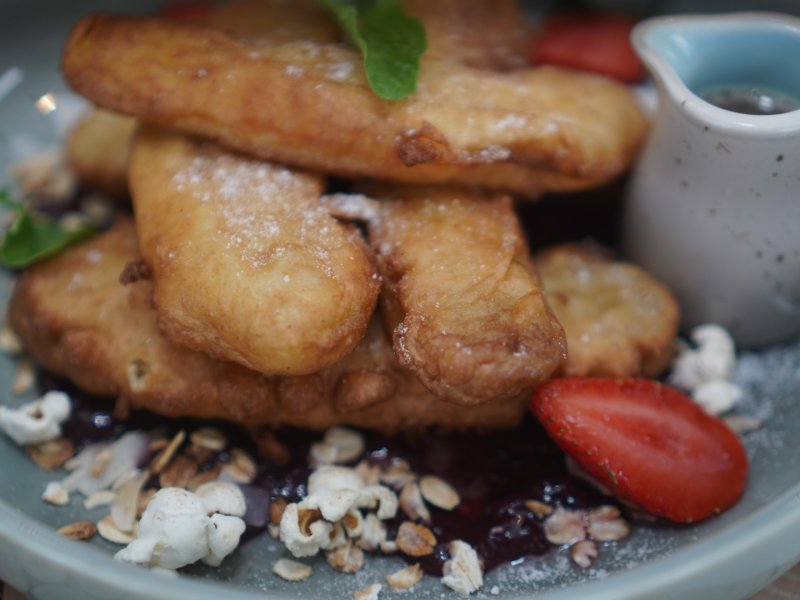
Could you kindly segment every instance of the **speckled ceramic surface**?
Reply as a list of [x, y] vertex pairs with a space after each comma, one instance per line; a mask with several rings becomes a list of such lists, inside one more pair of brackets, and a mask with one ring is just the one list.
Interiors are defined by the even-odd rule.
[[[632, 176], [624, 220], [625, 249], [630, 256], [667, 284], [678, 296], [686, 325], [692, 326], [713, 320], [728, 328], [739, 343], [755, 346], [788, 339], [800, 334], [800, 204], [797, 192], [800, 187], [800, 61], [783, 59], [800, 55], [800, 18], [776, 13], [743, 13], [716, 16], [659, 17], [639, 22], [632, 35], [635, 47], [657, 82], [661, 100], [651, 133]], [[704, 99], [704, 93], [719, 88], [784, 94], [793, 110], [779, 114], [755, 115], [719, 108]]]
[[[747, 393], [742, 412], [767, 420], [765, 427], [745, 437], [752, 468], [746, 495], [733, 509], [718, 518], [693, 527], [641, 524], [629, 540], [605, 548], [601, 560], [584, 572], [571, 565], [565, 551], [490, 573], [477, 598], [672, 598], [735, 599], [749, 596], [800, 559], [800, 403], [800, 339], [742, 357], [736, 377]], [[88, 545], [59, 538], [53, 529], [80, 518], [100, 518], [104, 510], [84, 511], [78, 497], [66, 508], [51, 507], [39, 499], [46, 482], [59, 476], [36, 470], [23, 452], [4, 437], [0, 439], [0, 577], [33, 598], [62, 600], [96, 598], [198, 599], [239, 598], [352, 598], [354, 591], [379, 580], [399, 566], [397, 559], [369, 560], [366, 568], [354, 576], [336, 574], [316, 559], [313, 578], [302, 584], [289, 584], [271, 574], [271, 565], [283, 552], [266, 535], [246, 543], [218, 569], [190, 568], [177, 579], [116, 563], [110, 558], [117, 548], [99, 538]], [[10, 87], [0, 100], [0, 165], [4, 174], [12, 160], [53, 143], [79, 105], [69, 96], [57, 73], [57, 57], [69, 23], [93, 4], [88, 2], [52, 3], [29, 1], [0, 3], [0, 92]], [[4, 357], [0, 361], [0, 404], [17, 405], [28, 398], [15, 397], [10, 391], [15, 364]], [[413, 598], [458, 598], [434, 579], [428, 578], [414, 590]], [[44, 93], [53, 93], [60, 108], [44, 117], [33, 106]], [[4, 303], [11, 283], [6, 275], [0, 279], [0, 298]], [[96, 2], [93, 6], [118, 7], [122, 2]], [[140, 10], [148, 8], [144, 2], [129, 2]]]

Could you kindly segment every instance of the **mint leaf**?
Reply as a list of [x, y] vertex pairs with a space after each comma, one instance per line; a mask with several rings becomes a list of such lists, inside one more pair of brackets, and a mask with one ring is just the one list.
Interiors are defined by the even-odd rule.
[[25, 205], [14, 199], [4, 190], [0, 190], [0, 204], [15, 213], [14, 222], [5, 232], [0, 249], [0, 263], [9, 268], [23, 268], [55, 254], [63, 249], [88, 237], [97, 231], [97, 227], [89, 222], [84, 223], [74, 229], [66, 229], [56, 221], [32, 214]]
[[333, 14], [350, 42], [361, 52], [367, 79], [374, 92], [382, 98], [392, 100], [404, 99], [415, 91], [419, 68], [419, 61], [427, 46], [426, 34], [422, 24], [418, 19], [410, 17], [405, 13], [398, 0], [364, 0], [353, 2], [342, 0], [319, 0], [320, 4]]

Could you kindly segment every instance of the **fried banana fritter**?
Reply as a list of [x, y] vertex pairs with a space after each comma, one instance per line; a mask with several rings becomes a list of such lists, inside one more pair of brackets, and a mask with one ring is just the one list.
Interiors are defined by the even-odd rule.
[[577, 189], [593, 186], [613, 178], [628, 166], [645, 132], [647, 122], [627, 88], [604, 78], [550, 67], [496, 73], [443, 60], [423, 59], [417, 93], [403, 101], [384, 101], [374, 95], [366, 82], [357, 52], [341, 44], [317, 44], [303, 40], [277, 45], [241, 39], [209, 27], [184, 23], [94, 14], [85, 18], [72, 30], [63, 55], [64, 72], [74, 88], [101, 106], [215, 139], [237, 149], [265, 158], [344, 176], [367, 177], [414, 183], [456, 182], [512, 191], [532, 198], [544, 191]]
[[502, 400], [530, 390], [550, 376], [564, 359], [566, 348], [564, 332], [547, 306], [510, 198], [450, 188], [367, 188], [369, 194], [378, 199], [376, 217], [368, 221], [368, 236], [384, 281], [382, 308], [398, 360], [413, 371], [428, 388], [442, 398], [465, 404]]
[[25, 270], [18, 282], [10, 304], [10, 322], [30, 353], [45, 367], [69, 378], [89, 393], [117, 398], [120, 409], [148, 409], [167, 416], [185, 416], [226, 419], [248, 425], [287, 425], [320, 430], [336, 424], [350, 424], [392, 433], [435, 426], [459, 429], [482, 429], [514, 427], [526, 413], [526, 399], [458, 409], [437, 399], [395, 361], [380, 322], [374, 322], [360, 346], [343, 361], [310, 376], [268, 377], [230, 362], [222, 362], [167, 341], [159, 332], [151, 300], [152, 284], [144, 279], [125, 286], [118, 281], [124, 267], [139, 260], [134, 226], [130, 220], [120, 220], [111, 231]]
[[297, 172], [223, 150], [211, 142], [197, 141], [178, 133], [150, 126], [142, 128], [134, 140], [129, 176], [142, 255], [152, 274], [161, 331], [171, 340], [223, 360], [230, 360], [266, 374], [310, 374], [338, 361], [353, 350], [365, 332], [377, 300], [379, 283], [366, 246], [357, 230], [334, 219], [318, 201], [324, 185], [321, 177]]
[[568, 356], [561, 373], [570, 376], [629, 376], [633, 375], [656, 376], [667, 367], [672, 356], [680, 319], [678, 304], [670, 291], [646, 272], [633, 264], [612, 260], [608, 251], [591, 244], [565, 244], [536, 253], [535, 260], [548, 302], [563, 326], [567, 336]]
[[114, 198], [128, 198], [127, 174], [130, 145], [137, 121], [130, 117], [103, 110], [95, 109], [87, 113], [70, 133], [66, 143], [67, 158], [71, 168], [75, 171], [82, 185], [88, 188], [108, 195]]

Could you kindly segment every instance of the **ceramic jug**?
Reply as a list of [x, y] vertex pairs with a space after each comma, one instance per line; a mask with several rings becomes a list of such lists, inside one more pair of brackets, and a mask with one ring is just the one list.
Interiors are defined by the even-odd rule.
[[624, 209], [623, 244], [626, 254], [674, 290], [682, 307], [685, 328], [712, 321], [727, 327], [740, 345], [758, 346], [800, 335], [800, 18], [770, 13], [737, 13], [726, 15], [652, 18], [637, 25], [632, 34], [633, 46], [649, 70], [658, 89], [659, 101], [650, 135], [632, 175]]

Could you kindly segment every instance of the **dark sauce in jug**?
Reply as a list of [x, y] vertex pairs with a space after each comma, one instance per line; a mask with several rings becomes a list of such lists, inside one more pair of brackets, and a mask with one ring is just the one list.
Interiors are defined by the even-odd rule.
[[785, 113], [800, 109], [800, 102], [788, 95], [781, 92], [750, 86], [721, 86], [707, 90], [700, 94], [701, 98], [718, 107], [726, 110], [743, 114], [768, 116]]

